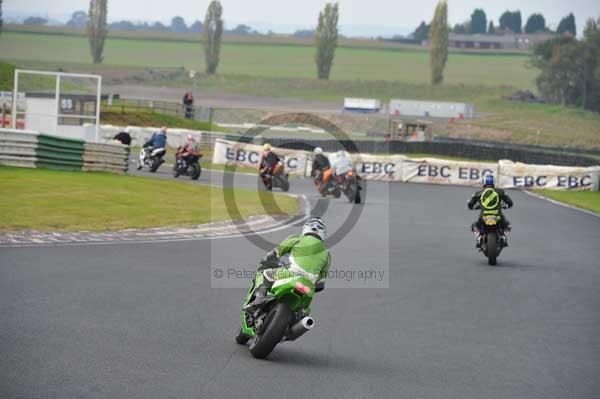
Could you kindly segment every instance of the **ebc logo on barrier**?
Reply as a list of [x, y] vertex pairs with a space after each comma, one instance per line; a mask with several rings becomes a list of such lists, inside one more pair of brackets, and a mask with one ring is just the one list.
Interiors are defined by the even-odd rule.
[[[238, 149], [227, 147], [225, 156], [228, 162], [234, 162], [247, 163], [257, 165], [260, 163], [261, 158], [261, 154], [257, 151], [249, 151], [242, 149]], [[291, 169], [293, 170], [299, 168], [299, 159], [296, 157], [291, 157], [279, 156], [282, 158], [285, 165], [287, 169]]]
[[226, 150], [226, 157], [227, 161], [234, 162], [245, 162], [259, 165], [261, 157], [257, 151], [247, 151], [243, 149], [237, 149], [229, 147]]
[[523, 187], [527, 188], [552, 186], [571, 189], [588, 187], [592, 185], [592, 176], [590, 175], [577, 176], [567, 175], [561, 175], [549, 178], [550, 177], [542, 175], [540, 176], [513, 176], [513, 185], [516, 187]]
[[[417, 175], [421, 177], [444, 178], [449, 179], [453, 177], [453, 167], [450, 165], [440, 165], [422, 164], [418, 166]], [[457, 175], [456, 177], [461, 180], [478, 181], [487, 175], [493, 175], [494, 171], [490, 169], [481, 169], [474, 167], [459, 167], [456, 171]]]
[[395, 162], [389, 162], [385, 163], [376, 161], [374, 162], [364, 162], [359, 165], [358, 169], [360, 174], [369, 175], [378, 175], [385, 174], [390, 176], [394, 174]]
[[458, 167], [458, 178], [462, 180], [481, 180], [485, 176], [494, 174], [494, 171], [490, 169], [485, 169], [481, 170], [476, 168], [462, 167]]

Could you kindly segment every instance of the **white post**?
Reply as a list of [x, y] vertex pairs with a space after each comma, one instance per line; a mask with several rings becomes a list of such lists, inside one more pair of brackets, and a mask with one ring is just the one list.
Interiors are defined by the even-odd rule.
[[99, 142], [99, 135], [100, 113], [101, 91], [102, 80], [101, 76], [98, 77], [97, 90], [97, 95], [96, 112], [96, 116], [95, 137], [95, 142]]
[[12, 128], [16, 130], [17, 109], [18, 84], [19, 74], [19, 70], [16, 70], [15, 73], [14, 81], [14, 85], [12, 101]]
[[55, 125], [54, 134], [58, 134], [58, 125], [61, 106], [60, 105], [60, 84], [61, 78], [60, 80], [61, 75], [57, 75], [56, 78], [56, 88], [55, 92], [56, 110], [56, 120]]

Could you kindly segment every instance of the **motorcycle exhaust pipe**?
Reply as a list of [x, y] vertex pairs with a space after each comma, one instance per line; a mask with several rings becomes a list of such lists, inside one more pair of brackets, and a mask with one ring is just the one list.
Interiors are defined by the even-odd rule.
[[287, 339], [291, 341], [295, 340], [314, 327], [315, 323], [313, 318], [307, 316], [302, 319], [295, 324], [291, 327], [288, 334]]

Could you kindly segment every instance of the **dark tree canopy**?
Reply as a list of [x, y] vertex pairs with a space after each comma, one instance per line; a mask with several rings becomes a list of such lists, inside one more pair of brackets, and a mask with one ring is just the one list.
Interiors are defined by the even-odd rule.
[[25, 19], [23, 23], [26, 25], [43, 25], [47, 24], [48, 20], [44, 18], [38, 17], [29, 17]]
[[184, 19], [180, 16], [176, 16], [172, 18], [171, 23], [170, 30], [173, 32], [184, 33], [188, 32], [188, 28], [186, 24]]
[[528, 19], [525, 26], [525, 33], [532, 34], [532, 33], [543, 32], [547, 30], [546, 25], [545, 19], [542, 14], [534, 13]]
[[487, 21], [486, 15], [483, 9], [475, 9], [471, 16], [469, 33], [474, 34], [482, 34], [486, 33]]
[[82, 28], [86, 26], [88, 22], [88, 17], [86, 12], [84, 11], [77, 11], [72, 14], [70, 20], [65, 24], [69, 27], [78, 28]]
[[494, 24], [492, 20], [490, 20], [489, 23], [487, 33], [491, 35], [495, 34], [495, 28]]
[[508, 29], [515, 33], [522, 33], [522, 20], [520, 11], [517, 10], [513, 12], [509, 11], [505, 11], [500, 18], [500, 29]]
[[537, 45], [531, 57], [531, 65], [540, 70], [540, 73], [536, 79], [536, 84], [541, 95], [548, 102], [569, 106], [574, 106], [593, 111], [600, 112], [600, 20], [589, 20], [584, 31], [584, 36], [582, 40], [578, 40], [573, 36], [559, 36]]
[[452, 27], [452, 32], [456, 34], [467, 34], [468, 32], [468, 28], [467, 30], [466, 24], [462, 23], [464, 24], [455, 24], [453, 28]]
[[557, 33], [560, 34], [571, 33], [569, 34], [575, 35], [576, 33], [576, 27], [575, 18], [574, 16], [571, 12], [570, 14], [566, 16], [562, 19], [561, 20], [557, 28]]
[[412, 34], [412, 37], [416, 40], [421, 41], [425, 40], [429, 38], [430, 26], [423, 21], [415, 30]]
[[189, 27], [189, 31], [194, 33], [198, 33], [202, 32], [203, 28], [203, 25], [201, 21], [197, 20]]

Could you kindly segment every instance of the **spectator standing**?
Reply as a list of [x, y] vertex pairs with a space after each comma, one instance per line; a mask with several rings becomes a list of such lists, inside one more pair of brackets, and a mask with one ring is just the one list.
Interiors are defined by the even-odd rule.
[[194, 110], [193, 105], [194, 101], [193, 94], [190, 92], [186, 92], [183, 97], [183, 104], [185, 108], [185, 118], [189, 119], [193, 119]]

